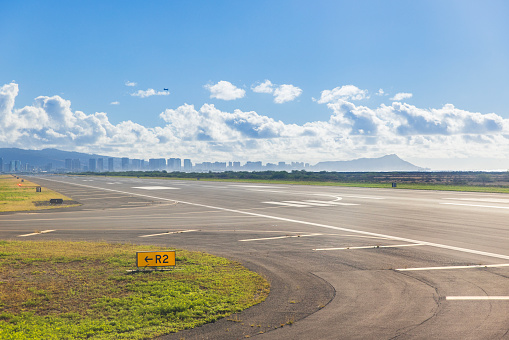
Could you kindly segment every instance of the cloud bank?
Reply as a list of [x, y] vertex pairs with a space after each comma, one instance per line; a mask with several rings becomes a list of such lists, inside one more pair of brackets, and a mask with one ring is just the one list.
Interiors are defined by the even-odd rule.
[[319, 102], [324, 103], [331, 112], [329, 120], [309, 122], [301, 125], [285, 123], [252, 111], [235, 110], [231, 112], [222, 111], [211, 104], [205, 104], [200, 107], [186, 104], [160, 112], [161, 126], [149, 128], [131, 121], [112, 124], [104, 112], [89, 114], [71, 109], [71, 102], [59, 96], [42, 96], [35, 98], [32, 105], [16, 109], [15, 102], [19, 91], [18, 84], [10, 83], [0, 87], [0, 147], [17, 147], [29, 149], [55, 148], [115, 156], [126, 156], [133, 158], [172, 157], [190, 158], [194, 161], [225, 160], [260, 160], [266, 162], [303, 160], [312, 163], [325, 160], [337, 160], [380, 156], [394, 152], [404, 158], [449, 158], [482, 157], [505, 158], [509, 151], [509, 121], [494, 113], [484, 114], [462, 110], [449, 104], [437, 109], [423, 109], [409, 104], [397, 102], [372, 108], [352, 103], [359, 98], [366, 97], [367, 93], [353, 87], [338, 87], [328, 92], [323, 91]]

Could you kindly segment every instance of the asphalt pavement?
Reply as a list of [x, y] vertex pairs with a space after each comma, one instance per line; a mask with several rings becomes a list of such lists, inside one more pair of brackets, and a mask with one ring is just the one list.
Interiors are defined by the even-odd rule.
[[29, 178], [34, 182], [62, 193], [84, 205], [69, 209], [0, 214], [0, 238], [5, 239], [53, 239], [128, 242], [204, 251], [236, 260], [265, 276], [271, 284], [271, 293], [265, 302], [217, 322], [163, 337], [167, 339], [237, 339], [251, 337], [262, 339], [496, 339], [509, 338], [509, 195], [499, 194], [312, 186], [103, 177], [48, 176]]

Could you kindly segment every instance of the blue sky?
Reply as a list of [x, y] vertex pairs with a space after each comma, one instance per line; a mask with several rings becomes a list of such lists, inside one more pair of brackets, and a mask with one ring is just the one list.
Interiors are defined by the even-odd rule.
[[[153, 150], [154, 155], [167, 151], [177, 156], [199, 160], [215, 160], [310, 161], [350, 159], [395, 153], [420, 165], [434, 168], [447, 167], [447, 159], [461, 159], [464, 168], [509, 166], [504, 163], [509, 107], [505, 94], [509, 93], [509, 3], [502, 1], [154, 1], [147, 2], [122, 1], [23, 1], [4, 1], [0, 23], [0, 86], [4, 85], [4, 101], [14, 100], [10, 114], [4, 110], [4, 130], [0, 132], [0, 147], [44, 148], [64, 145], [63, 149], [143, 157], [134, 145]], [[186, 121], [185, 104], [192, 105], [197, 113], [192, 127]], [[253, 88], [268, 80], [272, 83], [271, 93], [254, 92]], [[80, 121], [99, 120], [88, 134]], [[69, 102], [68, 112], [48, 109], [48, 100], [63, 108]], [[322, 98], [324, 91], [339, 90], [329, 101]], [[167, 95], [132, 96], [147, 90]], [[394, 108], [386, 113], [395, 101], [405, 105], [405, 110]], [[26, 126], [7, 121], [20, 115]], [[35, 104], [35, 97], [46, 96], [46, 104]], [[57, 124], [67, 116], [74, 124]], [[95, 113], [106, 113], [107, 125], [103, 118], [97, 118]], [[217, 112], [206, 109], [203, 105], [213, 105]], [[78, 117], [77, 110], [90, 117]], [[122, 139], [115, 133], [132, 137]], [[443, 109], [450, 103], [455, 109]], [[365, 128], [377, 128], [370, 134]], [[206, 132], [212, 125], [218, 129]], [[102, 136], [92, 136], [100, 130]]]

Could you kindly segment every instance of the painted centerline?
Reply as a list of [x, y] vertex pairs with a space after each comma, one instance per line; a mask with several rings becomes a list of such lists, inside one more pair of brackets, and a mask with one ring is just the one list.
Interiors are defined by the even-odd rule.
[[182, 231], [177, 231], [154, 234], [138, 236], [143, 238], [145, 237], [149, 237], [165, 235], [177, 234], [184, 233], [192, 232], [196, 232], [198, 230], [180, 230]]
[[421, 246], [425, 244], [400, 244], [402, 245], [397, 245], [377, 246], [379, 245], [373, 246], [366, 246], [352, 247], [332, 248], [328, 248], [314, 249], [312, 250], [319, 251], [324, 251], [341, 250], [345, 250], [366, 249], [387, 248], [408, 247], [417, 246]]
[[505, 267], [509, 266], [509, 264], [495, 264], [491, 265], [477, 265], [457, 266], [453, 266], [431, 267], [411, 268], [395, 269], [398, 271], [417, 271], [436, 270], [444, 270], [459, 269], [463, 269], [484, 268], [488, 268]]
[[317, 233], [314, 234], [298, 235], [290, 235], [275, 237], [264, 238], [250, 239], [239, 240], [239, 242], [262, 241], [265, 240], [273, 240], [278, 239], [293, 238], [306, 237], [319, 236], [323, 234]]

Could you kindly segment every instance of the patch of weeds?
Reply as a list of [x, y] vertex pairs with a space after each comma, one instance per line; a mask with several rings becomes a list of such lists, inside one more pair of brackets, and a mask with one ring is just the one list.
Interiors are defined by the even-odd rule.
[[[177, 264], [178, 270], [165, 272], [126, 273], [126, 269], [134, 269], [136, 251], [156, 249], [151, 247], [100, 243], [49, 241], [44, 242], [14, 241], [3, 245], [2, 251], [10, 253], [16, 251], [16, 256], [0, 257], [1, 273], [10, 279], [0, 285], [0, 295], [4, 304], [0, 316], [0, 338], [28, 338], [33, 339], [62, 338], [83, 339], [91, 337], [109, 339], [138, 339], [151, 338], [204, 324], [233, 314], [264, 300], [269, 290], [269, 284], [258, 275], [245, 269], [238, 263], [202, 253], [177, 250], [181, 259]], [[234, 322], [242, 322], [236, 313], [230, 320]]]

